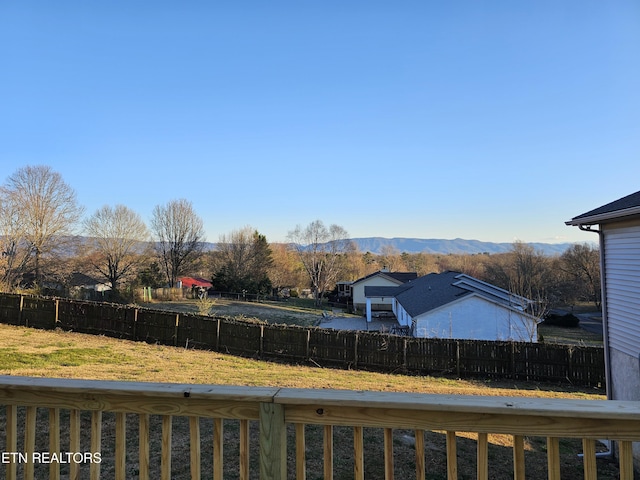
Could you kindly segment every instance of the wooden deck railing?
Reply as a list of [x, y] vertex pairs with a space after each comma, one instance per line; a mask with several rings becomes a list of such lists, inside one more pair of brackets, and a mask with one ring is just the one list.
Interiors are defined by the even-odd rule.
[[[525, 479], [525, 436], [546, 437], [548, 479], [560, 479], [560, 438], [582, 438], [584, 478], [596, 478], [596, 439], [618, 440], [620, 478], [633, 479], [632, 441], [640, 441], [640, 406], [635, 402], [504, 397], [455, 396], [375, 392], [99, 381], [0, 376], [0, 404], [5, 406], [0, 418], [0, 453], [6, 479], [61, 478], [127, 478], [175, 478], [173, 466], [188, 467], [190, 478], [199, 479], [205, 450], [211, 449], [212, 477], [222, 480], [225, 464], [229, 461], [228, 440], [223, 422], [229, 419], [237, 420], [237, 469], [232, 478], [304, 479], [306, 462], [305, 425], [320, 426], [324, 433], [323, 452], [316, 452], [323, 463], [323, 479], [333, 479], [333, 429], [340, 426], [353, 427], [353, 478], [363, 479], [367, 446], [363, 439], [363, 428], [372, 427], [384, 429], [384, 479], [394, 477], [394, 428], [415, 430], [415, 479], [426, 479], [424, 431], [443, 431], [446, 439], [447, 473], [449, 480], [458, 478], [456, 440], [458, 432], [474, 432], [477, 436], [477, 479], [489, 478], [488, 434], [505, 434], [513, 436], [513, 478]], [[205, 445], [201, 436], [202, 418], [212, 424], [213, 445]], [[185, 417], [185, 442], [176, 442], [174, 428], [176, 417]], [[108, 455], [111, 472], [100, 471]], [[253, 420], [260, 426], [252, 436], [250, 424]], [[113, 420], [105, 427], [107, 415]], [[136, 444], [136, 455], [130, 454]]]

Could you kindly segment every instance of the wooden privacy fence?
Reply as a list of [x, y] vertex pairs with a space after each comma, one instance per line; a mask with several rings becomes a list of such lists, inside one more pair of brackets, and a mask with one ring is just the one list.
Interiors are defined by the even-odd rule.
[[222, 318], [185, 314], [112, 304], [7, 294], [0, 294], [0, 323], [47, 329], [61, 328], [65, 330], [160, 344], [213, 350], [236, 355], [293, 362], [307, 362], [322, 366], [371, 370], [384, 372], [541, 381], [566, 382], [583, 386], [604, 387], [604, 353], [601, 347], [572, 346], [540, 343], [505, 342], [417, 338], [369, 332], [336, 330], [245, 322]]
[[[227, 478], [273, 480], [316, 478], [333, 479], [340, 455], [349, 455], [350, 473], [342, 468], [341, 478], [383, 478], [391, 480], [402, 467], [400, 478], [438, 478], [459, 479], [458, 465], [473, 455], [477, 479], [496, 478], [495, 471], [505, 469], [504, 456], [494, 456], [497, 448], [512, 448], [512, 479], [524, 480], [532, 461], [531, 441], [542, 439], [544, 454], [536, 457], [548, 479], [574, 478], [597, 479], [596, 449], [598, 439], [617, 440], [620, 479], [634, 479], [632, 442], [640, 440], [640, 404], [628, 401], [434, 395], [413, 393], [325, 390], [102, 381], [0, 376], [0, 415], [4, 428], [0, 431], [1, 467], [7, 480], [43, 478], [96, 479], [174, 479]], [[582, 439], [582, 472], [574, 466], [566, 467], [567, 455], [575, 459], [580, 447], [567, 449], [566, 439]], [[414, 448], [401, 454], [394, 430], [409, 431], [415, 440]], [[343, 439], [352, 448], [334, 449], [335, 429], [351, 429], [351, 440]], [[381, 450], [364, 440], [363, 431], [383, 430], [384, 440]], [[434, 432], [447, 438], [444, 450], [430, 448], [425, 439]], [[434, 456], [446, 456], [446, 474], [435, 474]], [[475, 451], [457, 452], [462, 436], [475, 442]], [[311, 447], [309, 430], [320, 426], [322, 442]], [[494, 445], [494, 435], [507, 436], [511, 441], [510, 447]], [[236, 434], [225, 435], [232, 424]]]

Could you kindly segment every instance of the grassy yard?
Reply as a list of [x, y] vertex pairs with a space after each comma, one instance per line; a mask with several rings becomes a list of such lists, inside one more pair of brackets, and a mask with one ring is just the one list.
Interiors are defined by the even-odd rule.
[[603, 337], [602, 335], [586, 331], [580, 327], [568, 328], [554, 326], [550, 326], [542, 324], [538, 328], [538, 333], [546, 343], [554, 343], [587, 346], [603, 346]]
[[[6, 375], [184, 383], [219, 384], [411, 392], [446, 394], [594, 399], [604, 399], [602, 391], [532, 383], [472, 381], [418, 376], [408, 376], [285, 365], [229, 356], [221, 353], [147, 344], [60, 331], [47, 331], [0, 325], [3, 342], [0, 348], [0, 374]], [[510, 436], [492, 435], [490, 439], [490, 476], [497, 479], [513, 477]], [[335, 478], [352, 478], [353, 466], [351, 456], [353, 442], [350, 428], [335, 427], [334, 438], [336, 452], [334, 462]], [[398, 430], [393, 433], [397, 478], [412, 478], [413, 460], [412, 431]], [[446, 478], [445, 436], [443, 432], [427, 432], [427, 464], [431, 479]], [[366, 467], [367, 479], [383, 478], [382, 458], [383, 440], [382, 430], [366, 428], [365, 441], [367, 446]], [[529, 478], [546, 478], [546, 439], [532, 437], [526, 439], [527, 471]], [[175, 479], [188, 479], [187, 462], [188, 426], [182, 419], [176, 418], [174, 428]], [[316, 426], [307, 426], [308, 479], [322, 478], [322, 429]], [[473, 435], [460, 433], [458, 441], [459, 478], [475, 478], [475, 444]], [[581, 460], [576, 456], [581, 450], [580, 441], [567, 439], [561, 442], [563, 474], [568, 478], [581, 471]], [[235, 478], [234, 465], [237, 449], [238, 431], [236, 422], [225, 422], [225, 446], [229, 459], [227, 478]], [[113, 431], [113, 419], [106, 413], [103, 473], [108, 477], [113, 468], [110, 441]], [[617, 466], [605, 460], [598, 460], [600, 478], [614, 478], [617, 474]], [[136, 460], [136, 420], [132, 417], [128, 435], [131, 445], [130, 459]], [[211, 469], [207, 440], [203, 452], [203, 470]], [[202, 435], [204, 439], [212, 437], [211, 422], [203, 422]], [[257, 426], [252, 425], [252, 449], [257, 449]], [[152, 445], [152, 458], [159, 458], [158, 445]], [[46, 442], [47, 434], [44, 430], [37, 436]], [[135, 463], [130, 474], [135, 477]]]
[[328, 388], [356, 390], [396, 391], [453, 394], [505, 395], [586, 398], [602, 398], [602, 392], [561, 386], [511, 382], [489, 382], [417, 376], [409, 376], [298, 366], [289, 366], [274, 362], [266, 362], [208, 351], [147, 344], [98, 336], [59, 331], [49, 331], [4, 325], [0, 325], [0, 334], [3, 340], [0, 350], [0, 374], [5, 375], [183, 383], [243, 385], [307, 388]]

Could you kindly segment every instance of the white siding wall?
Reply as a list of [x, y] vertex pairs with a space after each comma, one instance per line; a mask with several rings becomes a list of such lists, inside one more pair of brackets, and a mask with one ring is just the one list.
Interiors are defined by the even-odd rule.
[[621, 224], [604, 227], [605, 237], [605, 259], [606, 263], [605, 276], [606, 285], [609, 343], [610, 348], [624, 353], [631, 356], [637, 361], [640, 354], [640, 225]]
[[532, 320], [528, 317], [494, 304], [476, 296], [470, 296], [436, 310], [415, 318], [416, 326], [414, 333], [415, 337], [496, 340], [537, 341], [537, 328], [532, 325]]
[[394, 297], [392, 310], [396, 317], [399, 325], [411, 327], [411, 322], [412, 320], [410, 316], [403, 307], [399, 304]]
[[[606, 296], [610, 378], [607, 387], [610, 398], [617, 400], [640, 401], [640, 395], [640, 231], [640, 218], [630, 222], [607, 224], [600, 226], [604, 233], [604, 253], [605, 267], [604, 276]], [[634, 441], [633, 446], [635, 468], [640, 468], [640, 443]]]

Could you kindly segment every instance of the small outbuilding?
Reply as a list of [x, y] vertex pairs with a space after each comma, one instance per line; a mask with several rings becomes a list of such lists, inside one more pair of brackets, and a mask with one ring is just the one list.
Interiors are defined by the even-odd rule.
[[178, 277], [177, 288], [189, 289], [193, 292], [194, 296], [198, 298], [203, 298], [207, 297], [207, 291], [213, 287], [212, 283], [205, 279], [197, 277]]

